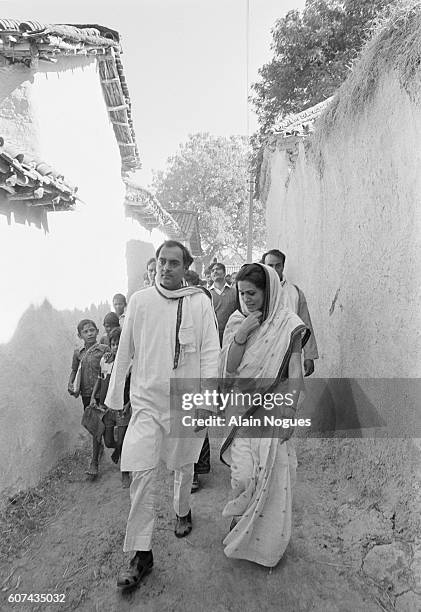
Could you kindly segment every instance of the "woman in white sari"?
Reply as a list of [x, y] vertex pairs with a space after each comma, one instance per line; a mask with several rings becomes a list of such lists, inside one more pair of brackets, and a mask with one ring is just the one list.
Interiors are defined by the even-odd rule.
[[[221, 449], [221, 460], [231, 467], [231, 484], [235, 496], [224, 508], [222, 515], [232, 517], [231, 530], [224, 540], [224, 552], [228, 557], [246, 559], [268, 567], [274, 567], [283, 555], [291, 535], [292, 488], [295, 478], [296, 458], [290, 437], [293, 428], [271, 427], [267, 428], [234, 426]], [[276, 272], [263, 264], [246, 264], [236, 276], [240, 308], [232, 314], [225, 329], [220, 365], [220, 375], [223, 387], [243, 392], [276, 393], [295, 390], [295, 408], [302, 381], [301, 349], [310, 334], [301, 319], [284, 305], [281, 286]], [[244, 407], [243, 418], [269, 413], [278, 418], [295, 418], [295, 409], [286, 405], [270, 411], [252, 405]]]

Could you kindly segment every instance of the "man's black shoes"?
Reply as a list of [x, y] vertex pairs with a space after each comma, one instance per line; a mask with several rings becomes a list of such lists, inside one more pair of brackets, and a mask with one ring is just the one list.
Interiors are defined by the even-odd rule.
[[137, 551], [135, 555], [130, 562], [129, 569], [121, 572], [118, 577], [116, 585], [124, 590], [134, 588], [140, 583], [144, 576], [152, 570], [153, 566], [153, 555], [151, 550], [149, 551]]
[[181, 538], [187, 536], [192, 530], [192, 524], [191, 509], [188, 514], [182, 517], [177, 515], [175, 529], [175, 533], [176, 537]]

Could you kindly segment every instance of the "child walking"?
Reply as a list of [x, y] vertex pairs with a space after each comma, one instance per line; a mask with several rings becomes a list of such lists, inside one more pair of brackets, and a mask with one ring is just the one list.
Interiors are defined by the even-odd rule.
[[[75, 397], [81, 396], [84, 410], [91, 404], [91, 400], [100, 369], [100, 362], [102, 357], [110, 350], [108, 346], [97, 342], [97, 338], [99, 331], [94, 321], [87, 319], [82, 319], [77, 326], [78, 336], [85, 343], [83, 347], [74, 351], [68, 385], [68, 390], [69, 394]], [[86, 473], [92, 477], [98, 476], [98, 465], [100, 453], [103, 449], [102, 440], [93, 434], [92, 457], [90, 465]], [[79, 381], [75, 388], [74, 384], [77, 376]]]
[[[104, 405], [107, 393], [112, 370], [117, 352], [121, 333], [121, 327], [113, 329], [109, 335], [111, 352], [103, 356], [100, 363], [100, 371], [97, 382], [93, 391], [91, 405], [96, 406], [96, 396], [98, 388], [99, 390], [99, 409], [106, 411], [102, 419], [105, 427], [104, 436], [105, 447], [115, 449], [111, 456], [112, 461], [117, 464], [120, 458], [124, 438], [131, 415], [130, 394], [130, 373], [127, 377], [124, 392], [124, 407], [122, 411], [109, 409]], [[130, 485], [130, 472], [122, 472], [122, 487], [127, 489]], [[114, 431], [117, 426], [117, 435], [115, 440]]]

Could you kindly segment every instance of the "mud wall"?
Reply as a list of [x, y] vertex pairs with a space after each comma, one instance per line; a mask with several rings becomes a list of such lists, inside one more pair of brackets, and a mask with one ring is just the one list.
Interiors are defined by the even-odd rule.
[[279, 248], [287, 253], [286, 274], [304, 290], [310, 306], [320, 346], [321, 358], [318, 363], [318, 374], [332, 376], [415, 377], [420, 370], [421, 354], [421, 311], [416, 305], [420, 302], [421, 254], [421, 139], [421, 107], [412, 101], [391, 73], [384, 77], [372, 102], [362, 115], [326, 135], [317, 158], [305, 153], [303, 143], [298, 144], [299, 154], [293, 170], [287, 159], [288, 154], [278, 142], [276, 149], [266, 153], [270, 158], [270, 185], [267, 198], [267, 246]]
[[23, 315], [11, 340], [0, 347], [0, 497], [34, 485], [56, 462], [62, 456], [77, 443], [83, 431], [80, 424], [82, 413], [81, 400], [70, 397], [67, 392], [67, 384], [74, 347], [81, 346], [75, 326], [83, 318], [92, 318], [100, 330], [104, 314], [111, 308], [105, 304], [82, 311], [57, 311], [46, 301], [39, 307], [30, 307]]
[[[383, 390], [378, 384], [370, 398], [380, 415], [401, 425], [401, 431], [389, 428], [387, 439], [374, 438], [372, 429], [364, 430], [359, 434], [366, 439], [328, 440], [318, 442], [319, 453], [332, 475], [332, 488], [336, 493], [338, 515], [343, 525], [343, 546], [350, 559], [378, 584], [396, 598], [396, 610], [410, 610], [421, 593], [421, 543], [417, 540], [421, 503], [419, 487], [421, 468], [419, 402], [415, 394], [402, 395], [394, 389], [393, 379], [419, 377], [421, 361], [421, 206], [421, 105], [418, 97], [410, 95], [396, 72], [384, 70], [363, 108], [345, 113], [337, 121], [320, 119], [314, 135], [306, 142], [301, 138], [272, 139], [264, 153], [262, 184], [267, 213], [267, 247], [280, 249], [286, 253], [286, 276], [301, 287], [306, 295], [318, 341], [320, 358], [316, 363], [316, 376], [332, 377], [389, 379]], [[417, 428], [408, 424], [410, 415]], [[350, 94], [346, 88], [338, 97]]]

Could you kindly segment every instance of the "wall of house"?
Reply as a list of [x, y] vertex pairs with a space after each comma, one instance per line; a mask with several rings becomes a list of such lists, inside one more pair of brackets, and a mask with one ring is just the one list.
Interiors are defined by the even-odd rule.
[[[266, 176], [264, 192], [267, 196], [267, 247], [279, 248], [287, 254], [286, 276], [301, 287], [306, 295], [318, 341], [320, 358], [316, 363], [316, 376], [359, 378], [358, 385], [387, 427], [387, 439], [373, 438], [374, 429], [363, 429], [360, 440], [326, 441], [320, 444], [318, 452], [326, 466], [334, 466], [333, 486], [344, 530], [345, 549], [380, 583], [384, 578], [395, 595], [401, 588], [395, 563], [398, 556], [401, 570], [405, 572], [407, 588], [420, 587], [419, 566], [420, 546], [413, 546], [413, 535], [419, 528], [420, 496], [414, 485], [421, 472], [420, 438], [419, 389], [410, 379], [419, 376], [421, 357], [421, 207], [421, 104], [403, 89], [395, 73], [383, 71], [376, 90], [359, 112], [351, 110], [332, 123], [321, 120], [307, 154], [301, 141], [295, 167], [291, 168], [290, 157], [281, 141], [265, 151]], [[367, 403], [356, 393], [354, 383], [350, 399], [363, 424], [365, 416], [362, 412]], [[309, 408], [320, 418], [327, 406], [315, 404]], [[399, 378], [407, 379], [405, 392]]]
[[[33, 70], [21, 65], [0, 66], [0, 133], [8, 144], [53, 166], [79, 188], [78, 194], [82, 200], [74, 212], [49, 213], [49, 234], [35, 228], [16, 224], [8, 226], [4, 217], [0, 216], [0, 260], [3, 298], [0, 303], [1, 330], [0, 337], [0, 373], [7, 372], [0, 387], [0, 447], [6, 461], [0, 488], [25, 486], [47, 471], [58, 457], [72, 447], [78, 434], [73, 431], [80, 418], [79, 406], [66, 397], [66, 384], [73, 345], [76, 341], [74, 330], [75, 319], [61, 316], [62, 311], [111, 300], [114, 293], [127, 291], [125, 248], [129, 239], [136, 238], [152, 244], [150, 234], [137, 223], [125, 218], [123, 206], [124, 188], [121, 178], [121, 158], [103, 98], [95, 59], [83, 57], [60, 58], [57, 64], [41, 63]], [[52, 304], [52, 311], [37, 310], [46, 298]], [[18, 424], [9, 415], [11, 405]], [[17, 323], [29, 307], [22, 324]], [[31, 453], [35, 453], [36, 460], [30, 461]]]
[[318, 158], [305, 154], [302, 143], [295, 168], [289, 173], [286, 153], [278, 147], [270, 154], [270, 185], [267, 198], [267, 246], [280, 248], [287, 254], [286, 275], [304, 289], [309, 304], [319, 343], [321, 356], [317, 370], [320, 375], [358, 377], [416, 377], [420, 367], [421, 343], [421, 312], [416, 306], [420, 301], [421, 253], [421, 218], [419, 205], [421, 192], [421, 109], [400, 87], [397, 79], [390, 75], [383, 78], [375, 97], [363, 114], [337, 127], [323, 138]]

